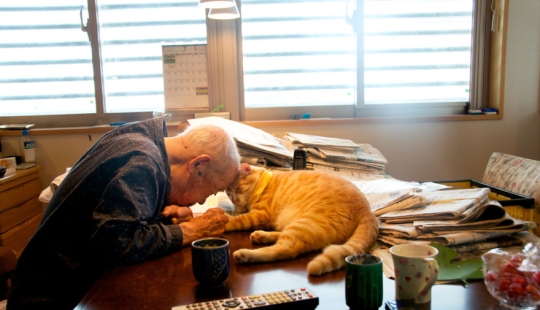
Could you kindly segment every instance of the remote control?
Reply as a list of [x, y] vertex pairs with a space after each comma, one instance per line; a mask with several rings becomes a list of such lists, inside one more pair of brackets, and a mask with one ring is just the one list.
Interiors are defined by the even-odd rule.
[[222, 299], [204, 302], [173, 307], [172, 310], [205, 310], [214, 309], [218, 310], [241, 309], [281, 309], [289, 309], [293, 310], [302, 309], [315, 309], [319, 303], [319, 298], [309, 290], [305, 288], [299, 288], [297, 289], [286, 290], [276, 292], [231, 298]]

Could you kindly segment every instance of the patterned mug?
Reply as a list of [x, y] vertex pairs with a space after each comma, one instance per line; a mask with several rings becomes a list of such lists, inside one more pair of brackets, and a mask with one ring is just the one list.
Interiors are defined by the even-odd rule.
[[422, 310], [431, 308], [431, 288], [436, 282], [439, 270], [439, 266], [435, 258], [438, 253], [437, 249], [429, 245], [412, 243], [410, 244], [404, 244], [396, 245], [390, 248], [394, 265], [395, 277], [396, 302], [399, 309], [409, 309]]
[[223, 285], [229, 276], [230, 270], [230, 262], [229, 241], [223, 238], [211, 237], [194, 241], [191, 248], [192, 256], [192, 270], [195, 278], [201, 285], [206, 286], [217, 287]]

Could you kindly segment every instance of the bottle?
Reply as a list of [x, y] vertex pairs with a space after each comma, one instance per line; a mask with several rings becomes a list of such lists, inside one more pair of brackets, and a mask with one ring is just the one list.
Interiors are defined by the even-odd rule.
[[36, 162], [35, 146], [34, 142], [29, 136], [28, 130], [23, 130], [22, 136], [20, 139], [21, 152], [22, 158], [22, 162]]

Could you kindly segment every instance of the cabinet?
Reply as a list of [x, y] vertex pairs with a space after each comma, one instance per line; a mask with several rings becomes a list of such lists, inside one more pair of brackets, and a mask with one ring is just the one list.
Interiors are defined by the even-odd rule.
[[24, 170], [17, 170], [15, 174], [0, 178], [0, 246], [4, 246], [14, 250], [18, 257], [37, 228], [43, 214], [43, 204], [38, 200], [41, 190], [38, 171], [41, 167], [37, 166], [32, 168]]

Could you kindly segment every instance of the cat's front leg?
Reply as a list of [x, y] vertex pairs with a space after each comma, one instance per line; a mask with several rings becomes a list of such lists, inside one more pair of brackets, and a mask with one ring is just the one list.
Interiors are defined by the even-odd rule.
[[226, 224], [225, 231], [235, 231], [248, 230], [261, 229], [267, 227], [269, 222], [269, 217], [267, 213], [261, 212], [251, 212], [247, 213], [229, 217], [229, 223]]
[[280, 233], [275, 231], [269, 232], [261, 230], [258, 230], [253, 232], [250, 236], [250, 238], [251, 242], [259, 244], [274, 244], [278, 240]]

